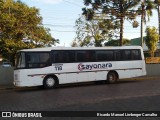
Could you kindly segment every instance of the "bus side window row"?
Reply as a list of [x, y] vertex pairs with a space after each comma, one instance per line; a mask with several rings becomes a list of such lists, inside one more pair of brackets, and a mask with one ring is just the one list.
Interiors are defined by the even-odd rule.
[[64, 50], [56, 51], [52, 51], [52, 62], [55, 63], [64, 63], [81, 62], [89, 62], [106, 61], [118, 61], [135, 60], [141, 60], [142, 58], [141, 59], [141, 54], [140, 50], [136, 49], [138, 50], [96, 50], [98, 51], [92, 50], [78, 50], [72, 51], [68, 50], [67, 52], [67, 50], [63, 51]]

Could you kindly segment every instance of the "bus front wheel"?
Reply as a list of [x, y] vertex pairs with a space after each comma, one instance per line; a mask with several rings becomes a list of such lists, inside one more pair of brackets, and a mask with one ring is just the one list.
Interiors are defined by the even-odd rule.
[[112, 71], [108, 73], [107, 78], [107, 83], [108, 83], [112, 84], [117, 82], [118, 77], [116, 73], [117, 72], [112, 72]]
[[49, 89], [56, 87], [57, 83], [57, 79], [55, 77], [51, 76], [47, 76], [43, 81], [43, 84], [44, 88]]

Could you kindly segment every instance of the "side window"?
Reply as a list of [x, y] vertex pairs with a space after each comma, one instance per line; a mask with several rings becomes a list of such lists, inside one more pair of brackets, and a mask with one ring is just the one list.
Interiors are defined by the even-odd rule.
[[114, 50], [114, 60], [116, 61], [120, 61], [121, 59], [121, 55], [120, 51], [116, 50], [115, 52]]
[[65, 51], [67, 52], [66, 55], [66, 59], [68, 63], [75, 62], [75, 51]]
[[79, 50], [81, 51], [76, 51], [76, 61], [79, 62], [94, 62], [95, 60], [95, 51], [91, 50]]
[[141, 54], [140, 50], [132, 50], [132, 60], [141, 60], [142, 58], [141, 59]]
[[131, 50], [122, 50], [121, 53], [121, 60], [131, 60]]
[[105, 50], [101, 51], [102, 50], [96, 52], [97, 56], [97, 61], [113, 61], [114, 59], [114, 54], [113, 53], [115, 52], [108, 50], [110, 51]]
[[85, 62], [85, 51], [76, 51], [76, 61], [79, 62]]
[[56, 51], [54, 55], [55, 57], [55, 63], [63, 63], [65, 59], [64, 56], [64, 52], [62, 51], [57, 51], [57, 53]]
[[68, 50], [65, 51], [61, 50], [57, 51], [59, 50], [55, 51], [52, 51], [52, 63], [68, 63], [75, 62], [75, 52], [73, 51], [68, 51], [70, 50], [66, 51]]

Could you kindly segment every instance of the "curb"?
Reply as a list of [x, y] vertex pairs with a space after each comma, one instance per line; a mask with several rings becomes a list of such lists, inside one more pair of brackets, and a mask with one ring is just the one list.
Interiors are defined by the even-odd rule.
[[131, 78], [127, 78], [125, 79], [132, 80], [144, 80], [155, 79], [159, 79], [160, 81], [160, 76], [146, 76], [144, 77], [139, 77]]
[[0, 90], [8, 90], [15, 89], [15, 86], [11, 85], [2, 85], [1, 87], [0, 85]]

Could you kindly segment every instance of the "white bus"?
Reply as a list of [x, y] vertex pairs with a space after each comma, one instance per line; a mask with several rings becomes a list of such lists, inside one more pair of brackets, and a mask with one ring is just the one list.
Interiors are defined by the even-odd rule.
[[46, 88], [53, 88], [60, 84], [72, 83], [92, 81], [98, 81], [105, 80], [109, 83], [115, 83], [118, 79], [135, 77], [142, 76], [146, 75], [145, 62], [143, 51], [140, 46], [124, 46], [122, 47], [86, 47], [82, 48], [74, 47], [59, 47], [45, 48], [27, 49], [21, 50], [17, 53], [17, 57], [16, 64], [14, 72], [14, 85], [22, 87], [27, 86], [42, 86], [42, 85]]

